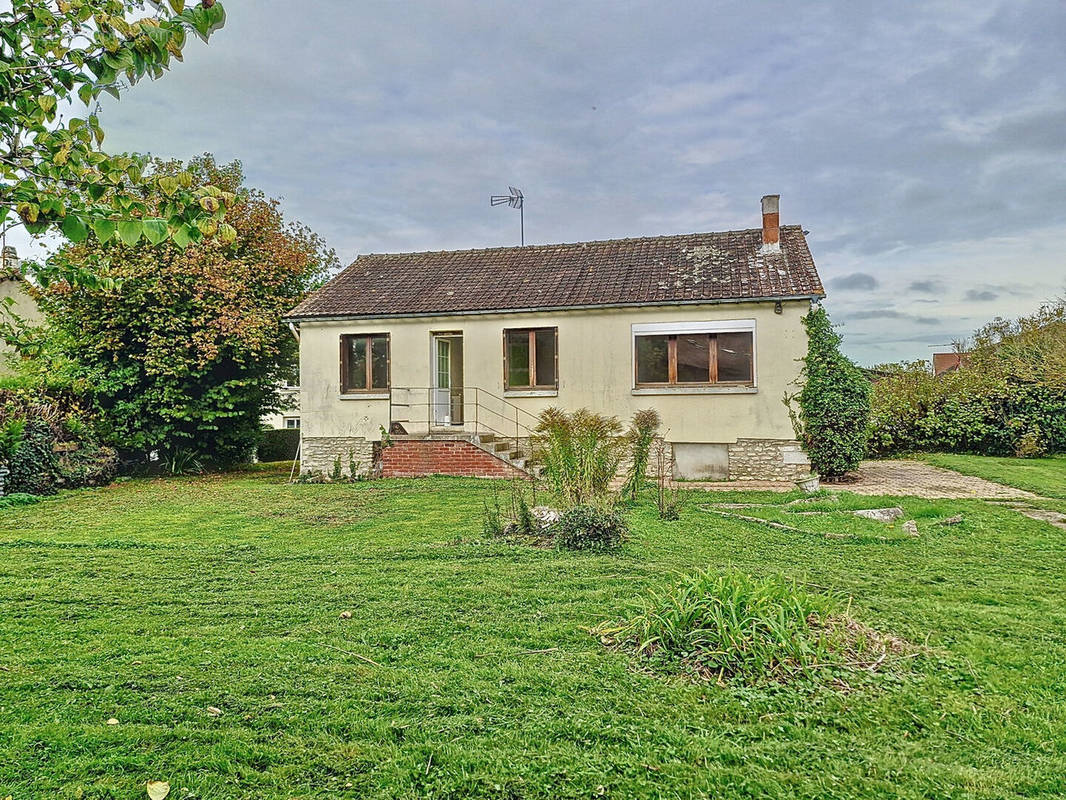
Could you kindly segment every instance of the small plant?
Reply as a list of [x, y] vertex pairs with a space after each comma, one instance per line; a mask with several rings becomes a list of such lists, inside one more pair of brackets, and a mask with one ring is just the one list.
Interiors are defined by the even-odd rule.
[[633, 418], [626, 438], [629, 446], [629, 463], [626, 481], [622, 489], [622, 494], [635, 501], [639, 491], [646, 482], [651, 448], [661, 423], [660, 415], [653, 408], [637, 411]]
[[383, 449], [391, 447], [394, 443], [394, 440], [391, 434], [383, 425], [379, 425], [380, 444]]
[[685, 504], [687, 497], [684, 492], [672, 484], [672, 480], [676, 463], [672, 446], [663, 439], [659, 438], [655, 440], [652, 450], [652, 460], [656, 491], [656, 504], [660, 519], [666, 521], [676, 521], [680, 519], [681, 512]]
[[487, 499], [483, 503], [483, 532], [487, 537], [494, 538], [503, 536], [505, 532], [505, 526], [498, 493], [494, 487], [491, 505]]
[[850, 619], [836, 597], [810, 591], [782, 577], [756, 578], [737, 571], [722, 572], [698, 571], [667, 590], [649, 595], [638, 615], [618, 626], [602, 625], [594, 631], [608, 643], [623, 646], [663, 671], [685, 671], [704, 679], [755, 685], [813, 677], [832, 680], [862, 680], [851, 676], [871, 673], [889, 666], [888, 656], [903, 654], [908, 646], [901, 640], [879, 634]]
[[517, 501], [517, 512], [515, 518], [515, 525], [519, 533], [526, 535], [532, 535], [539, 532], [539, 526], [531, 511], [530, 507], [525, 498], [524, 493], [519, 493]]
[[362, 469], [361, 461], [356, 460], [354, 456], [354, 451], [349, 450], [348, 456], [349, 478], [352, 482], [357, 482], [365, 479]]
[[338, 482], [342, 480], [342, 466], [339, 454], [334, 460], [330, 476], [331, 481]]
[[564, 512], [555, 526], [555, 543], [562, 548], [572, 550], [609, 550], [617, 548], [628, 535], [628, 527], [622, 514], [616, 509], [609, 510], [590, 505], [578, 505]]
[[166, 454], [163, 461], [163, 466], [169, 474], [176, 475], [202, 474], [205, 470], [195, 451], [189, 449], [179, 448]]

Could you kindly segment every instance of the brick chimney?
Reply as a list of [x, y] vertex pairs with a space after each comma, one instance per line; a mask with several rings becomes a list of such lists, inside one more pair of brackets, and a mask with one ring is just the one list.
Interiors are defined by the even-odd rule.
[[780, 252], [779, 224], [779, 195], [767, 195], [762, 198], [762, 252]]

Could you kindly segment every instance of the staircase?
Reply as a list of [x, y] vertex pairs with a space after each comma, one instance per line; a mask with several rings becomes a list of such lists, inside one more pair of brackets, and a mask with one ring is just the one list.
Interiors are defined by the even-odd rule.
[[507, 463], [516, 469], [526, 474], [530, 474], [533, 467], [528, 438], [525, 441], [499, 437], [494, 433], [474, 435], [471, 440], [480, 449]]
[[[427, 470], [427, 474], [444, 474], [467, 475], [474, 474], [471, 470], [484, 477], [505, 477], [518, 473], [529, 477], [534, 471], [530, 440], [538, 421], [536, 416], [501, 397], [478, 387], [455, 387], [448, 408], [449, 414], [459, 418], [453, 423], [440, 423], [435, 419], [439, 409], [433, 389], [394, 387], [390, 393], [390, 428], [392, 439], [398, 444], [406, 442], [422, 442], [421, 455], [410, 459], [408, 469]], [[497, 465], [480, 464], [460, 447], [432, 447], [435, 442], [466, 442], [491, 457]], [[404, 445], [408, 450], [414, 445]]]

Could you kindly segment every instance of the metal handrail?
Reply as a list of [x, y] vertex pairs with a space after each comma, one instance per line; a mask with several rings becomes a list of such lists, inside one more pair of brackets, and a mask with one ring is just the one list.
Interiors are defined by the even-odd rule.
[[[522, 414], [539, 424], [539, 417], [497, 395], [478, 386], [449, 387], [448, 392], [459, 390], [463, 393], [462, 405], [464, 413], [463, 427], [468, 424], [466, 409], [472, 406], [474, 412], [473, 425], [473, 435], [478, 435], [482, 429], [504, 439], [513, 439], [516, 452], [520, 449], [520, 439], [533, 437], [534, 429], [522, 421]], [[438, 404], [433, 395], [440, 387], [391, 387], [390, 392], [390, 428], [393, 421], [393, 408], [398, 407], [412, 408], [427, 407], [426, 425], [428, 433], [434, 430], [433, 409]], [[502, 431], [482, 419], [482, 412], [486, 412], [505, 421], [508, 427], [513, 426], [513, 435]], [[484, 404], [481, 397], [482, 393], [505, 406], [503, 412]], [[408, 403], [396, 402], [395, 392], [406, 392]], [[412, 397], [416, 396], [425, 391], [426, 401], [412, 401]], [[407, 422], [415, 422], [413, 418]]]
[[[512, 403], [505, 398], [495, 394], [479, 386], [463, 386], [459, 387], [451, 387], [450, 390], [459, 389], [463, 391], [473, 391], [477, 394], [484, 394], [502, 403], [519, 414], [524, 415], [539, 424], [539, 416], [528, 411]], [[435, 391], [440, 387], [392, 387], [389, 391], [401, 390], [410, 392]], [[418, 403], [413, 405], [424, 405], [424, 403]]]

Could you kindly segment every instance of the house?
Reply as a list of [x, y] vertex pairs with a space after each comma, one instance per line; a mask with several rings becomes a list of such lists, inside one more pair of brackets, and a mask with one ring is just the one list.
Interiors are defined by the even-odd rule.
[[263, 427], [271, 429], [300, 429], [299, 399], [300, 387], [285, 383], [279, 385], [279, 405], [277, 410], [263, 416], [261, 420]]
[[[0, 321], [12, 322], [20, 319], [34, 326], [43, 322], [43, 315], [28, 290], [28, 285], [22, 272], [19, 259], [15, 247], [5, 246], [0, 251]], [[0, 339], [0, 375], [11, 371], [10, 359], [14, 357], [15, 350]]]
[[364, 255], [290, 312], [286, 319], [300, 328], [302, 470], [329, 472], [338, 460], [345, 472], [351, 460], [362, 470], [376, 462], [386, 477], [439, 473], [503, 477], [525, 467], [530, 433], [545, 407], [588, 408], [627, 420], [637, 410], [654, 407], [661, 415], [666, 440], [672, 445], [678, 478], [791, 480], [809, 472], [809, 464], [796, 439], [783, 398], [795, 385], [808, 344], [801, 318], [825, 295], [801, 226], [779, 226], [778, 195], [763, 197], [761, 229], [460, 251]]

